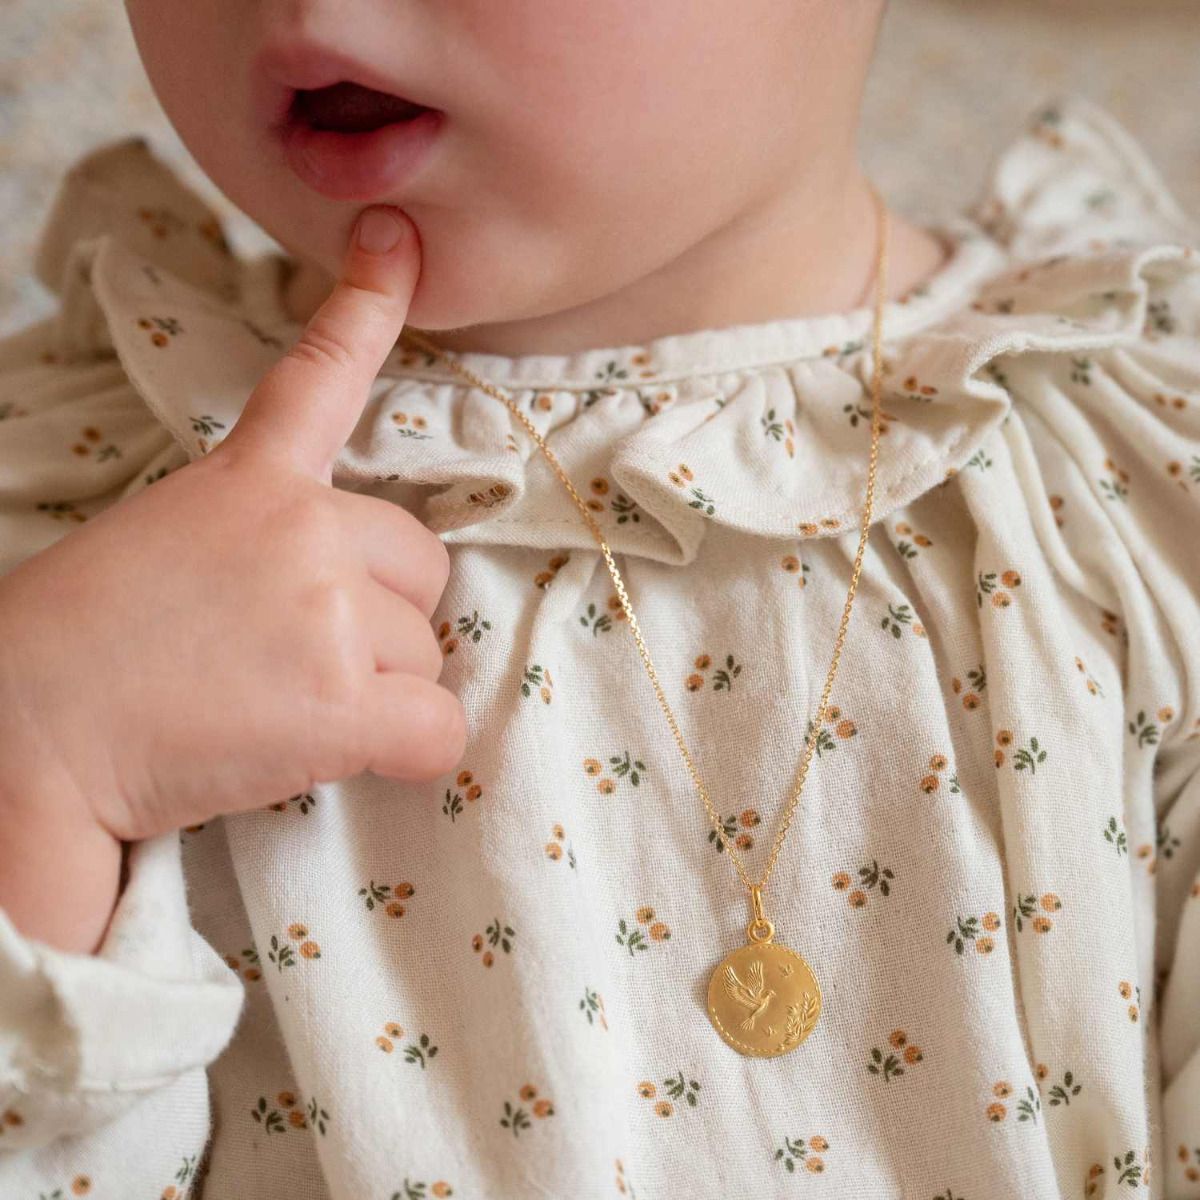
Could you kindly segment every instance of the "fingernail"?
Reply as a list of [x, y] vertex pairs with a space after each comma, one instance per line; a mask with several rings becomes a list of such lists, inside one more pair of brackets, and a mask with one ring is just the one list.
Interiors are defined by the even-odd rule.
[[359, 247], [369, 254], [382, 255], [391, 251], [399, 242], [403, 233], [402, 221], [387, 209], [379, 208], [365, 210], [359, 217], [356, 236]]

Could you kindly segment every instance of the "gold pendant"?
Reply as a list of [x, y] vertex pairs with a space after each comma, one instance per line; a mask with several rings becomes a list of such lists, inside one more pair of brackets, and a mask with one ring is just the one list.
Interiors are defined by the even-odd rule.
[[813, 1030], [821, 1010], [821, 991], [807, 962], [798, 953], [773, 941], [774, 925], [763, 916], [758, 886], [751, 887], [755, 915], [747, 928], [748, 943], [725, 955], [711, 975], [708, 988], [708, 1015], [724, 1041], [745, 1056], [775, 1057], [795, 1049]]

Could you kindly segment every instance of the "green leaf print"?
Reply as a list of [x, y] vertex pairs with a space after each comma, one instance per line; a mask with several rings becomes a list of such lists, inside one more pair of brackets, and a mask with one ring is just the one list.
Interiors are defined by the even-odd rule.
[[515, 939], [515, 931], [510, 925], [502, 925], [499, 918], [495, 918], [492, 923], [487, 926], [486, 933], [489, 943], [494, 947], [498, 945], [505, 953], [510, 953], [512, 949], [512, 939]]
[[709, 516], [715, 515], [715, 504], [711, 497], [707, 496], [699, 487], [692, 487], [690, 490], [694, 499], [689, 502], [689, 507], [703, 512]]
[[677, 1075], [664, 1081], [664, 1087], [674, 1100], [678, 1101], [683, 1099], [692, 1107], [697, 1106], [700, 1084], [694, 1080], [686, 1080], [681, 1070]]
[[602, 632], [609, 632], [612, 628], [612, 620], [608, 613], [598, 610], [596, 604], [589, 604], [585, 614], [579, 617], [581, 625], [586, 629], [590, 629], [594, 637]]
[[511, 1130], [516, 1138], [522, 1129], [528, 1129], [531, 1125], [530, 1118], [523, 1108], [514, 1106], [508, 1101], [504, 1101], [504, 1115], [500, 1120], [500, 1125]]
[[1114, 1156], [1113, 1160], [1114, 1166], [1118, 1173], [1117, 1178], [1117, 1184], [1127, 1184], [1131, 1187], [1136, 1188], [1141, 1180], [1142, 1166], [1135, 1161], [1135, 1151], [1131, 1149], [1126, 1152], [1123, 1160], [1120, 1156]]
[[1038, 765], [1045, 761], [1048, 752], [1039, 746], [1038, 738], [1034, 737], [1030, 741], [1028, 748], [1023, 747], [1018, 749], [1014, 756], [1014, 769], [1019, 771], [1027, 769], [1034, 775]]
[[328, 1111], [323, 1108], [319, 1107], [315, 1098], [311, 1098], [308, 1107], [308, 1113], [310, 1124], [323, 1136], [326, 1131], [326, 1123], [330, 1118]]
[[1105, 839], [1115, 846], [1118, 856], [1123, 853], [1128, 853], [1126, 832], [1119, 828], [1118, 821], [1115, 816], [1110, 816], [1108, 824], [1103, 831]]
[[1040, 1098], [1032, 1086], [1026, 1085], [1026, 1097], [1020, 1100], [1017, 1105], [1018, 1113], [1018, 1121], [1030, 1121], [1037, 1122], [1037, 1116], [1041, 1108]]
[[457, 632], [462, 637], [469, 637], [473, 643], [479, 643], [484, 633], [492, 630], [492, 624], [487, 620], [481, 619], [476, 609], [470, 617], [462, 616], [457, 620]]
[[463, 810], [463, 803], [461, 795], [457, 793], [452, 793], [450, 789], [446, 789], [444, 802], [442, 808], [443, 814], [449, 816], [453, 824], [458, 816]]
[[885, 1057], [878, 1048], [872, 1048], [871, 1055], [871, 1062], [867, 1064], [867, 1068], [870, 1072], [881, 1076], [887, 1083], [892, 1077], [903, 1075], [904, 1069], [896, 1055], [889, 1053]]
[[1159, 727], [1153, 722], [1148, 720], [1144, 710], [1139, 710], [1135, 720], [1128, 722], [1128, 732], [1136, 738], [1139, 750], [1148, 745], [1158, 744], [1159, 736]]
[[899, 639], [902, 634], [902, 626], [911, 623], [913, 618], [912, 610], [908, 604], [903, 604], [896, 606], [888, 604], [888, 615], [883, 618], [880, 627], [890, 632], [894, 638]]
[[1072, 1072], [1067, 1071], [1064, 1075], [1062, 1084], [1054, 1084], [1049, 1093], [1049, 1102], [1050, 1106], [1069, 1105], [1071, 1097], [1077, 1095], [1081, 1089], [1081, 1084], [1075, 1083]]
[[616, 941], [621, 945], [626, 947], [631, 957], [634, 956], [635, 951], [644, 951], [649, 949], [649, 945], [643, 933], [639, 928], [630, 930], [625, 919], [621, 918], [618, 925], [619, 931], [616, 935]]
[[625, 751], [623, 755], [612, 756], [609, 760], [614, 774], [619, 777], [627, 777], [633, 786], [639, 786], [642, 777], [646, 771], [645, 764], [639, 760], [631, 760], [629, 752]]
[[419, 1064], [423, 1070], [426, 1066], [426, 1062], [436, 1056], [438, 1052], [438, 1047], [432, 1044], [429, 1035], [422, 1033], [417, 1043], [409, 1043], [404, 1052], [406, 1061]]
[[713, 690], [731, 692], [734, 680], [742, 673], [742, 665], [736, 662], [731, 654], [726, 656], [725, 665], [714, 673], [713, 680]]
[[958, 917], [956, 927], [951, 929], [947, 936], [947, 943], [953, 943], [956, 951], [959, 955], [963, 954], [965, 942], [969, 940], [974, 940], [979, 934], [978, 919], [972, 916], [965, 919]]

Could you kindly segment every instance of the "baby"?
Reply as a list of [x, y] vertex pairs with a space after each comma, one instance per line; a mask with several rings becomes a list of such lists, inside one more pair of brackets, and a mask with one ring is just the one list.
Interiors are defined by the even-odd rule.
[[1200, 340], [1200, 233], [1126, 129], [1081, 95], [1046, 97], [1002, 151], [971, 210], [925, 226], [889, 211], [857, 162], [856, 123], [884, 0], [736, 5], [714, 1], [417, 4], [127, 0], [140, 52], [166, 111], [204, 171], [289, 253], [240, 260], [203, 203], [137, 141], [96, 150], [64, 180], [36, 261], [60, 311], [0, 346], [0, 1194], [364, 1200], [793, 1196], [799, 1173], [821, 1174], [823, 1196], [994, 1200], [1200, 1194]]

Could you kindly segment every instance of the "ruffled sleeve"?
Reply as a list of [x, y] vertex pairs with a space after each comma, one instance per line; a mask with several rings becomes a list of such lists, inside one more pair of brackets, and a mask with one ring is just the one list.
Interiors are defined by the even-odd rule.
[[[32, 1194], [41, 1147], [71, 1137], [72, 1161], [112, 1154], [115, 1146], [159, 1144], [174, 1163], [178, 1146], [199, 1153], [210, 1133], [206, 1069], [229, 1042], [241, 1013], [245, 987], [190, 922], [177, 830], [131, 846], [126, 879], [101, 945], [94, 954], [70, 953], [23, 935], [0, 907], [0, 1195]], [[96, 219], [96, 207], [79, 206], [79, 171], [68, 181], [43, 246], [42, 264], [61, 266], [59, 315], [0, 344], [0, 577], [118, 500], [186, 462], [188, 456], [139, 398], [114, 354], [103, 323], [83, 291], [83, 259], [63, 223]], [[136, 1125], [142, 1137], [117, 1132], [120, 1117]]]
[[1131, 1021], [1149, 1011], [1147, 1037], [1156, 1038], [1162, 1078], [1151, 1099], [1162, 1118], [1164, 1196], [1200, 1196], [1200, 792], [1200, 225], [1181, 209], [1146, 152], [1111, 115], [1080, 96], [1067, 95], [1035, 111], [1025, 132], [999, 157], [977, 211], [1027, 265], [993, 284], [984, 302], [996, 313], [1020, 314], [1036, 295], [1079, 324], [1109, 321], [1109, 344], [1051, 358], [1035, 354], [1006, 358], [1001, 365], [1022, 423], [1008, 431], [1041, 538], [1065, 585], [1100, 605], [1103, 630], [1122, 644], [1126, 729], [1124, 753], [1128, 796], [1151, 795], [1152, 811], [1143, 811], [1129, 798], [1118, 849], [1127, 853], [1145, 935], [1144, 975], [1128, 998]]

